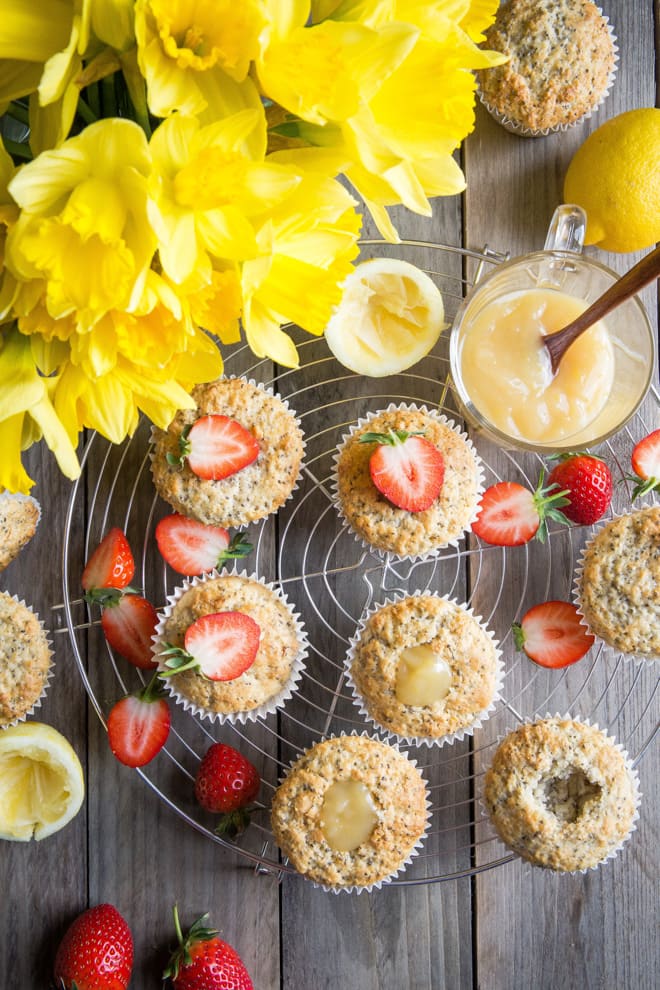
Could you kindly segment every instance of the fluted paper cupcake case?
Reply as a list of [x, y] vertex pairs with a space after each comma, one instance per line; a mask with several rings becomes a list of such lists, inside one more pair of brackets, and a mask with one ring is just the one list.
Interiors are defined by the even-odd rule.
[[431, 819], [431, 803], [428, 785], [424, 779], [417, 765], [417, 761], [404, 752], [395, 744], [373, 735], [365, 730], [361, 732], [354, 730], [349, 733], [341, 734], [333, 733], [324, 737], [315, 744], [309, 747], [298, 756], [290, 762], [288, 771], [280, 777], [278, 783], [282, 784], [297, 762], [314, 749], [316, 745], [329, 740], [350, 737], [366, 738], [390, 747], [406, 759], [411, 765], [417, 769], [425, 785], [425, 793], [426, 817], [424, 830], [406, 856], [394, 870], [386, 876], [373, 883], [364, 885], [334, 885], [324, 884], [302, 874], [303, 878], [316, 888], [334, 894], [360, 894], [364, 892], [368, 893], [380, 889], [394, 880], [408, 868], [423, 847], [428, 831]]
[[[462, 740], [467, 736], [472, 736], [488, 719], [500, 700], [505, 670], [501, 659], [502, 653], [492, 631], [488, 629], [480, 616], [476, 616], [470, 607], [447, 596], [419, 590], [409, 594], [401, 593], [371, 606], [360, 619], [357, 629], [350, 641], [348, 652], [345, 659], [345, 677], [353, 695], [352, 700], [364, 718], [391, 741], [399, 745], [412, 746], [412, 745], [441, 746]], [[473, 619], [492, 641], [496, 655], [495, 686], [491, 702], [486, 708], [475, 713], [474, 719], [469, 725], [438, 737], [403, 735], [394, 731], [378, 721], [370, 714], [367, 705], [352, 676], [352, 667], [355, 651], [361, 640], [362, 635], [370, 618], [385, 607], [408, 599], [406, 598], [433, 597], [458, 607]]]
[[[297, 477], [289, 493], [282, 503], [261, 516], [254, 519], [236, 523], [231, 528], [250, 525], [261, 522], [277, 512], [285, 504], [290, 500], [298, 489], [304, 468], [304, 462], [306, 447], [306, 440], [301, 421], [296, 412], [291, 406], [288, 400], [284, 398], [270, 387], [253, 379], [248, 379], [239, 375], [227, 375], [222, 377], [217, 381], [241, 380], [280, 401], [293, 417], [296, 425], [300, 431], [302, 446], [302, 455]], [[156, 453], [155, 449], [156, 437], [159, 432], [168, 432], [152, 425], [150, 431], [149, 457], [151, 465], [153, 465]]]
[[[264, 719], [283, 707], [297, 689], [304, 670], [304, 662], [308, 652], [308, 640], [298, 613], [294, 611], [285, 594], [271, 582], [267, 582], [255, 573], [250, 574], [235, 569], [231, 571], [211, 571], [203, 575], [187, 580], [168, 597], [167, 604], [160, 614], [153, 639], [153, 651], [156, 660], [164, 645], [163, 636], [167, 620], [171, 615], [176, 604], [186, 591], [208, 581], [224, 577], [238, 577], [258, 583], [273, 592], [290, 613], [295, 625], [298, 649], [292, 664], [288, 679], [278, 692], [255, 708], [230, 713], [216, 712], [198, 705], [177, 690], [174, 677], [162, 678], [164, 686], [176, 703], [195, 716], [222, 724], [226, 723], [230, 724], [252, 722]], [[165, 670], [165, 663], [159, 663], [159, 670]]]
[[[635, 805], [629, 828], [626, 834], [616, 846], [609, 850], [606, 855], [591, 866], [575, 870], [561, 870], [539, 864], [523, 857], [502, 839], [495, 828], [482, 791], [478, 799], [481, 818], [488, 821], [496, 831], [497, 839], [524, 864], [556, 876], [569, 876], [584, 875], [599, 869], [602, 865], [615, 858], [636, 830], [636, 824], [640, 817], [639, 809], [642, 797], [638, 772], [634, 766], [626, 749], [612, 736], [596, 722], [580, 717], [556, 712], [540, 716], [523, 718], [513, 730], [499, 734], [494, 744], [494, 753], [498, 750], [501, 744], [508, 736], [525, 725], [532, 725], [549, 720], [559, 720], [572, 722], [589, 727], [599, 732], [622, 756], [625, 768], [631, 781]], [[482, 775], [481, 781], [483, 789], [485, 775]]]
[[582, 549], [575, 568], [572, 596], [582, 624], [595, 639], [599, 643], [625, 660], [645, 664], [656, 662], [660, 659], [659, 654], [644, 654], [633, 651], [628, 652], [621, 650], [600, 636], [592, 629], [588, 618], [583, 609], [581, 599], [581, 591], [586, 552], [590, 544], [596, 536], [607, 524], [631, 514], [630, 512], [613, 512], [609, 518], [601, 521], [593, 527], [592, 535]]
[[[479, 503], [484, 490], [484, 470], [482, 462], [472, 442], [466, 433], [459, 428], [454, 421], [434, 409], [414, 403], [391, 403], [384, 409], [379, 409], [360, 418], [341, 439], [333, 458], [333, 475], [331, 485], [331, 497], [338, 515], [360, 545], [369, 552], [374, 553], [384, 560], [416, 562], [435, 558], [448, 547], [457, 547], [460, 539], [469, 532], [479, 513]], [[355, 530], [343, 510], [339, 493], [338, 466], [347, 444], [356, 433], [362, 432], [375, 417], [396, 410], [419, 412], [435, 420], [453, 431], [463, 440], [473, 456], [476, 467], [476, 480], [474, 498], [474, 508], [462, 530], [453, 538], [442, 544], [429, 550], [411, 554], [401, 554], [377, 547], [360, 536]]]
[[574, 121], [559, 124], [552, 127], [542, 128], [532, 128], [520, 123], [493, 107], [487, 100], [478, 85], [477, 90], [480, 101], [491, 116], [506, 130], [519, 136], [531, 138], [544, 137], [557, 132], [564, 132], [582, 123], [598, 111], [609, 95], [618, 70], [618, 52], [617, 39], [608, 18], [601, 9], [597, 8], [605, 23], [612, 42], [613, 52], [613, 64], [609, 74], [606, 86], [597, 104]]
[[46, 696], [52, 679], [54, 675], [54, 655], [52, 649], [52, 640], [48, 638], [49, 632], [46, 628], [38, 615], [31, 606], [27, 605], [25, 601], [14, 594], [8, 596], [19, 605], [27, 609], [37, 620], [44, 636], [48, 650], [48, 665], [42, 689], [40, 694], [25, 712], [10, 721], [0, 725], [0, 730], [24, 721], [29, 717], [34, 714], [35, 710], [41, 707], [42, 703]]

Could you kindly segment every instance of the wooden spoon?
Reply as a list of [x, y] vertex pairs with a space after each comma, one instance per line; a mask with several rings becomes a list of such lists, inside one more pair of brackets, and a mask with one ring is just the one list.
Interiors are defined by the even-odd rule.
[[543, 337], [543, 343], [549, 353], [553, 375], [557, 372], [561, 359], [569, 347], [585, 330], [604, 317], [612, 310], [639, 291], [652, 280], [660, 276], [660, 246], [658, 246], [634, 266], [623, 276], [615, 282], [577, 318], [565, 327]]

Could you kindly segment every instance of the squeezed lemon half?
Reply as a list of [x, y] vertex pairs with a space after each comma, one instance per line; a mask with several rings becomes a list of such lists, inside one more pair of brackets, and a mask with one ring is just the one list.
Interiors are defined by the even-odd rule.
[[79, 812], [84, 796], [84, 780], [81, 764], [69, 742], [54, 727], [38, 722], [26, 722], [0, 730], [0, 838], [21, 841], [46, 838], [66, 825]]
[[371, 377], [380, 377], [401, 372], [419, 361], [432, 349], [445, 325], [443, 300], [439, 289], [428, 275], [412, 264], [398, 259], [376, 258], [358, 264], [345, 280], [342, 297], [326, 328], [325, 336], [330, 349], [339, 362], [351, 371]]

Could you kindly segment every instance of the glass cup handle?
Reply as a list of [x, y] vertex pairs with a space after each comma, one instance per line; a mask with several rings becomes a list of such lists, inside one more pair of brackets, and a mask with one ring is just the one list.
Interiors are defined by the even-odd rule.
[[573, 204], [562, 204], [555, 210], [549, 226], [544, 247], [545, 251], [560, 251], [580, 254], [584, 245], [587, 218], [583, 208]]

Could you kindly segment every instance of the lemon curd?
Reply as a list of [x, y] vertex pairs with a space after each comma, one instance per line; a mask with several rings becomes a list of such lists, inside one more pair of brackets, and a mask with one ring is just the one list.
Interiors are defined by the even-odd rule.
[[615, 361], [612, 345], [605, 325], [600, 321], [583, 333], [562, 358], [557, 374], [553, 377], [549, 356], [541, 341], [542, 336], [560, 329], [588, 308], [585, 301], [554, 289], [539, 288], [509, 293], [483, 307], [465, 329], [460, 361], [463, 384], [475, 407], [492, 425], [512, 437], [535, 443], [555, 443], [577, 434], [598, 417], [607, 403], [614, 380]]
[[345, 779], [334, 782], [326, 791], [321, 813], [321, 829], [330, 847], [338, 851], [352, 851], [368, 839], [378, 821], [378, 817], [368, 788], [360, 781], [353, 779]]
[[443, 700], [449, 692], [451, 685], [451, 671], [445, 660], [427, 643], [402, 650], [397, 669], [395, 692], [397, 699], [403, 704], [411, 706], [424, 706]]

